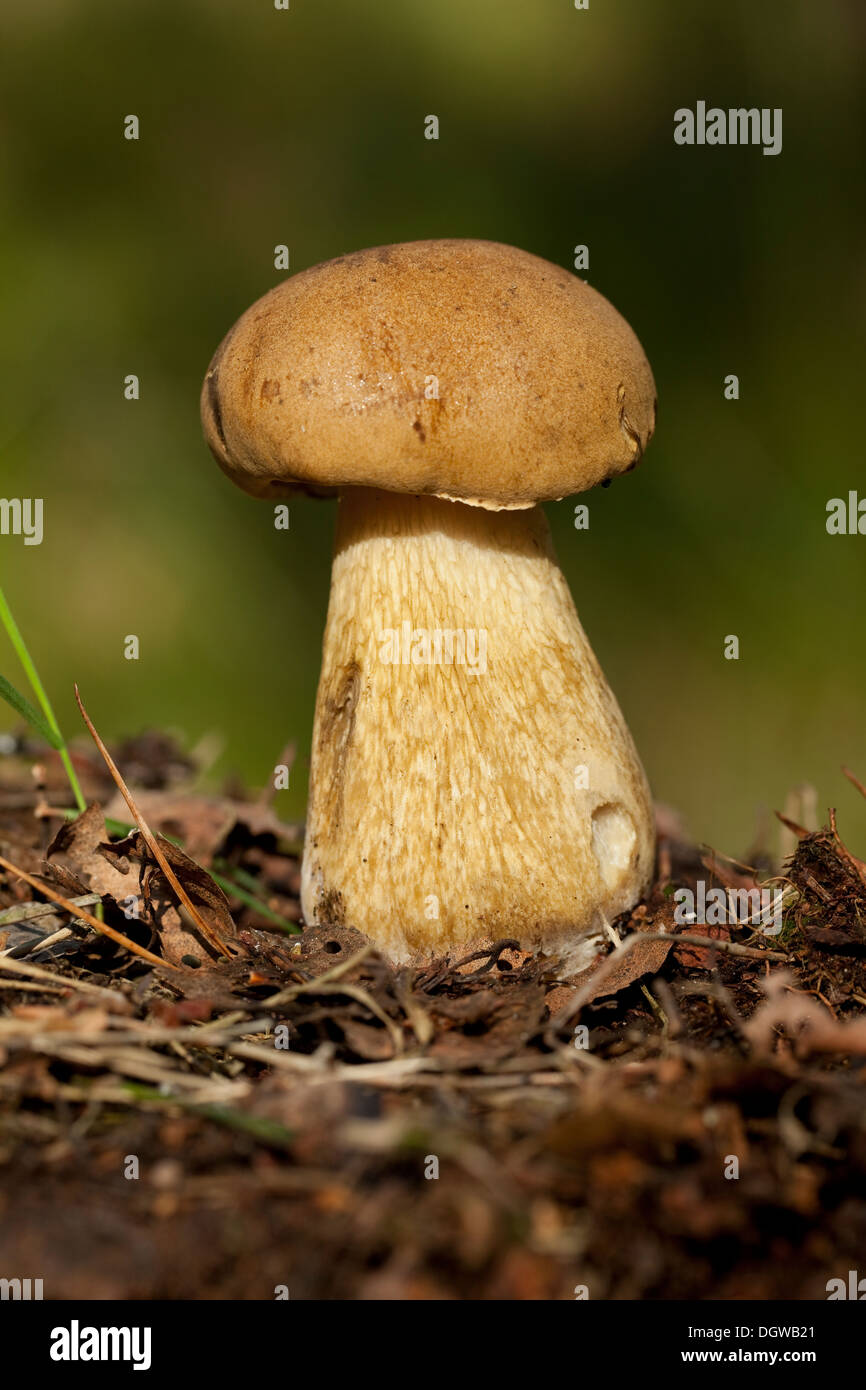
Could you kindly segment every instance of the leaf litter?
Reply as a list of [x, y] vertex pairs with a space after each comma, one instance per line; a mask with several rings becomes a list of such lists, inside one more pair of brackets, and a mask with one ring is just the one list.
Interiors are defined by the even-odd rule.
[[[771, 939], [745, 924], [683, 930], [674, 919], [672, 890], [706, 878], [737, 889], [759, 883], [750, 869], [694, 846], [662, 821], [658, 881], [644, 902], [609, 926], [611, 940], [585, 975], [566, 980], [556, 958], [524, 952], [509, 938], [471, 956], [397, 968], [351, 927], [298, 927], [302, 827], [284, 825], [262, 801], [199, 796], [182, 783], [196, 772], [168, 737], [152, 735], [135, 755], [148, 770], [135, 792], [91, 766], [84, 784], [94, 803], [73, 819], [33, 781], [26, 757], [0, 783], [0, 960], [0, 1264], [43, 1271], [47, 1298], [268, 1298], [284, 1283], [294, 1298], [570, 1298], [584, 1284], [593, 1298], [824, 1298], [826, 1281], [862, 1264], [866, 1224], [866, 866], [842, 843], [833, 813], [823, 831], [802, 831], [788, 865], [784, 930]], [[131, 1155], [139, 1161], [140, 1181], [123, 1176]]]

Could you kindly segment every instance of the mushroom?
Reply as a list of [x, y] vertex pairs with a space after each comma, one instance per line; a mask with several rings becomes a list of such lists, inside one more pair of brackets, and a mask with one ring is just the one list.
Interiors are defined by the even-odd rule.
[[243, 314], [213, 357], [201, 394], [207, 444], [226, 475], [254, 497], [275, 498], [298, 491], [340, 495], [330, 596], [313, 733], [309, 805], [302, 871], [302, 904], [305, 922], [354, 926], [399, 962], [477, 946], [505, 937], [566, 955], [576, 968], [592, 956], [603, 924], [634, 905], [650, 882], [655, 851], [649, 787], [625, 721], [582, 629], [539, 503], [590, 488], [636, 466], [655, 427], [654, 379], [638, 340], [610, 302], [567, 271], [519, 249], [479, 240], [435, 240], [375, 248], [339, 257], [280, 283]]

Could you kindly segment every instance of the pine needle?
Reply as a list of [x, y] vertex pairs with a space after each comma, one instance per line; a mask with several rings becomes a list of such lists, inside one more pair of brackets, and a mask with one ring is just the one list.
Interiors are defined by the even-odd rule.
[[153, 833], [145, 820], [115, 763], [87, 713], [76, 684], [74, 688], [76, 700], [85, 723], [114, 781], [122, 795], [144, 839], [171, 886], [205, 940], [226, 957], [231, 958], [231, 952], [214, 929], [209, 925], [192, 902], [173, 870]]

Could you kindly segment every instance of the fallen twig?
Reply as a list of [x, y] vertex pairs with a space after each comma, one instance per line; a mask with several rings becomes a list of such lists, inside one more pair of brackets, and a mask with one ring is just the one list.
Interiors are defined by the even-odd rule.
[[118, 1000], [125, 997], [117, 991], [99, 986], [72, 976], [63, 976], [32, 963], [20, 961], [7, 957], [0, 957], [0, 973], [6, 973], [56, 984], [66, 989], [76, 990], [97, 995], [116, 1006]]

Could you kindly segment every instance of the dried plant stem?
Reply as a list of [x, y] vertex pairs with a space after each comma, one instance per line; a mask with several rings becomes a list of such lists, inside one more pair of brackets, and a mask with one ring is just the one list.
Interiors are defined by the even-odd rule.
[[8, 974], [58, 985], [67, 991], [73, 990], [97, 996], [108, 1004], [116, 1005], [119, 997], [117, 990], [95, 985], [72, 975], [67, 976], [56, 973], [36, 964], [2, 956], [0, 960], [0, 973]]

